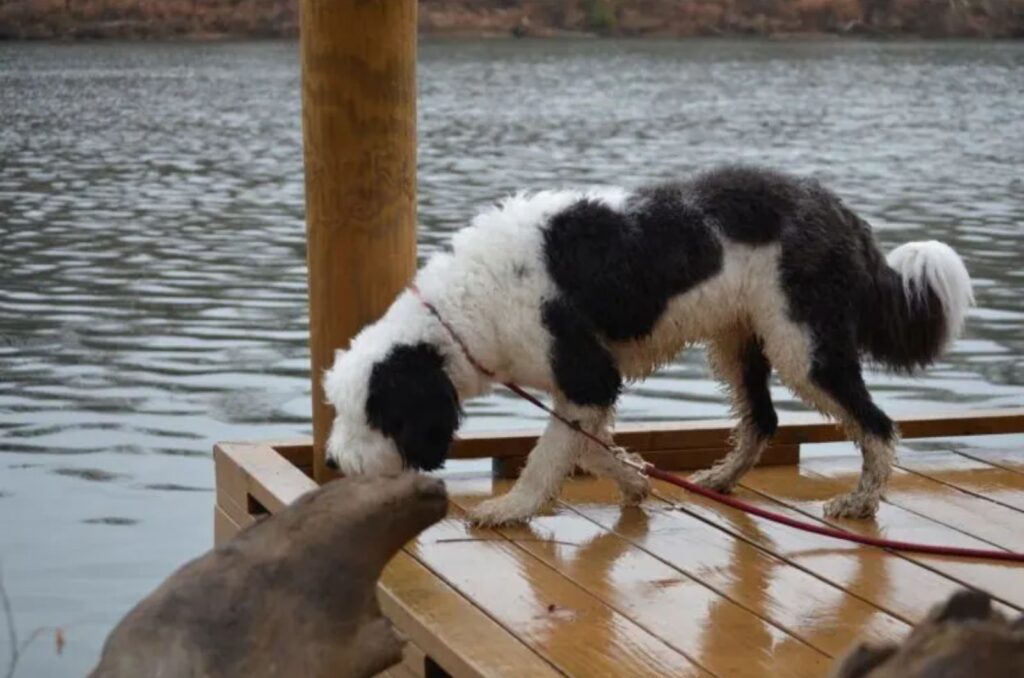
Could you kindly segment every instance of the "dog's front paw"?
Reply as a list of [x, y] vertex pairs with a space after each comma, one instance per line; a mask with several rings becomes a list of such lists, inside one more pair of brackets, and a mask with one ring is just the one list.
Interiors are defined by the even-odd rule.
[[[623, 498], [623, 503], [628, 506], [638, 506], [650, 495], [651, 487], [649, 479], [645, 476], [630, 469], [627, 473], [617, 479], [619, 488]], [[639, 455], [630, 452], [629, 456], [633, 461], [642, 462], [645, 460]]]
[[738, 479], [716, 467], [699, 471], [689, 476], [690, 481], [700, 486], [720, 493], [727, 494], [731, 493], [737, 483]]
[[490, 527], [514, 524], [526, 522], [537, 513], [543, 503], [515, 493], [510, 493], [481, 503], [469, 512], [469, 519], [472, 524], [483, 527]]
[[879, 497], [875, 495], [854, 492], [849, 494], [836, 497], [826, 503], [824, 509], [825, 516], [832, 518], [862, 519], [871, 518], [876, 514], [879, 506]]

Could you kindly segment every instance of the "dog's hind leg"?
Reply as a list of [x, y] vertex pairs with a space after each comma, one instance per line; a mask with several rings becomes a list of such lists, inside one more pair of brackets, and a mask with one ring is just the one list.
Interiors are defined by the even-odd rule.
[[[825, 329], [815, 334], [805, 326], [781, 322], [766, 338], [766, 352], [784, 382], [801, 398], [825, 414], [839, 419], [862, 451], [863, 459], [862, 473], [856, 488], [852, 493], [835, 498], [825, 505], [825, 514], [831, 517], [866, 518], [875, 515], [892, 468], [897, 431], [891, 419], [874, 404], [864, 382], [856, 348], [847, 332], [829, 332]], [[836, 322], [828, 326], [843, 328], [846, 323]]]
[[[563, 482], [572, 472], [587, 442], [587, 439], [561, 421], [551, 418], [543, 434], [528, 457], [526, 465], [512, 489], [504, 495], [481, 503], [470, 512], [470, 520], [479, 525], [500, 525], [526, 521], [543, 508], [545, 504], [557, 495]], [[555, 411], [570, 421], [576, 421], [584, 429], [599, 436], [605, 429], [610, 410], [599, 408], [582, 408], [569, 405], [556, 398]]]
[[825, 514], [830, 517], [849, 518], [869, 518], [876, 513], [883, 492], [891, 474], [895, 456], [896, 428], [891, 419], [875, 405], [864, 383], [859, 363], [854, 354], [837, 355], [830, 353], [820, 357], [811, 371], [811, 379], [837, 406], [839, 417], [860, 448], [863, 457], [862, 472], [856, 488], [852, 493], [834, 498], [825, 505]]
[[717, 337], [709, 345], [708, 354], [714, 373], [727, 384], [732, 398], [733, 409], [738, 421], [732, 435], [733, 449], [712, 467], [694, 474], [690, 479], [703, 486], [721, 492], [730, 492], [749, 469], [755, 465], [776, 429], [778, 421], [771, 398], [769, 387], [771, 368], [759, 338], [742, 328], [736, 328]]

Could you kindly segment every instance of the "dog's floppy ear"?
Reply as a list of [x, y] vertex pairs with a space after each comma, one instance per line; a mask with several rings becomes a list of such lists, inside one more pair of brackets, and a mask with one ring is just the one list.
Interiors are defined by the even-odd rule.
[[410, 412], [396, 440], [400, 451], [408, 466], [416, 469], [431, 470], [441, 467], [446, 459], [456, 431], [459, 425], [460, 413], [457, 395], [449, 380], [445, 377], [445, 383], [424, 384], [424, 397], [416, 408]]
[[366, 415], [369, 424], [394, 440], [407, 467], [425, 470], [433, 470], [443, 465], [455, 433], [459, 425], [461, 413], [456, 390], [445, 371], [443, 358], [435, 347], [425, 342], [412, 345], [397, 345], [372, 369], [366, 406]]

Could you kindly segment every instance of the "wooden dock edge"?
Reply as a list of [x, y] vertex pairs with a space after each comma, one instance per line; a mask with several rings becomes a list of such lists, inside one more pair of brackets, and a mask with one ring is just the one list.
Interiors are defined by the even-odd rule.
[[[490, 654], [495, 653], [502, 663], [529, 667], [535, 663], [530, 675], [558, 675], [524, 645], [509, 635], [495, 621], [440, 579], [437, 575], [406, 551], [400, 551], [385, 569], [378, 586], [378, 598], [382, 611], [405, 635], [409, 641], [402, 663], [388, 670], [382, 676], [451, 676], [481, 678], [491, 674], [487, 667], [496, 660]], [[214, 448], [216, 483], [216, 505], [214, 509], [214, 544], [220, 544], [267, 516], [281, 510], [296, 499], [318, 486], [312, 478], [312, 446], [283, 444], [277, 449], [272, 443], [219, 443]], [[297, 450], [304, 450], [305, 470], [282, 453], [294, 455]]]
[[[383, 573], [377, 592], [382, 610], [409, 639], [410, 645], [403, 662], [382, 675], [391, 676], [485, 676], [496, 652], [504, 663], [521, 661], [525, 666], [537, 661], [537, 656], [508, 634], [495, 621], [444, 582], [408, 551], [401, 551]], [[310, 438], [274, 441], [218, 443], [215, 447], [216, 501], [213, 524], [215, 544], [220, 544], [266, 516], [279, 511], [317, 485], [313, 478], [313, 450]], [[616, 430], [616, 441], [660, 465], [681, 470], [707, 466], [726, 451], [733, 422], [723, 420], [626, 427]], [[1024, 408], [1002, 410], [908, 416], [897, 421], [904, 439], [1024, 433]], [[539, 434], [531, 432], [470, 434], [456, 442], [451, 459], [494, 458], [496, 471], [514, 474]], [[782, 424], [762, 464], [778, 465], [799, 463], [799, 444], [842, 441], [846, 436], [836, 424], [817, 417], [793, 418]], [[552, 667], [541, 665], [534, 668], [537, 675], [554, 674]], [[457, 617], [461, 624], [449, 623]]]

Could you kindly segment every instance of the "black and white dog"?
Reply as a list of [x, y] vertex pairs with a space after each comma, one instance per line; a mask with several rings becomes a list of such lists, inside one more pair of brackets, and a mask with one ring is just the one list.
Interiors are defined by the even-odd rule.
[[[643, 378], [693, 343], [706, 343], [715, 374], [728, 386], [737, 418], [733, 450], [715, 466], [694, 476], [702, 485], [728, 492], [756, 461], [778, 425], [768, 386], [772, 368], [801, 399], [843, 423], [865, 458], [857, 489], [826, 504], [828, 516], [873, 516], [892, 468], [897, 431], [889, 417], [873, 403], [861, 375], [864, 356], [892, 370], [909, 371], [928, 365], [958, 336], [974, 296], [963, 260], [949, 247], [936, 241], [906, 243], [883, 257], [868, 224], [817, 182], [755, 168], [725, 167], [679, 182], [634, 190], [550, 191], [513, 196], [481, 214], [454, 237], [452, 252], [434, 256], [415, 279], [420, 291], [496, 378], [551, 393], [556, 412], [606, 439], [623, 380]], [[397, 472], [405, 468], [430, 470], [442, 466], [460, 420], [460, 401], [485, 393], [495, 381], [478, 371], [443, 326], [412, 293], [402, 293], [381, 320], [359, 333], [325, 376], [325, 391], [337, 414], [328, 446], [328, 460], [347, 474]], [[530, 456], [521, 476], [510, 493], [479, 505], [472, 519], [485, 525], [527, 520], [554, 496], [575, 466], [616, 480], [628, 501], [642, 499], [647, 482], [585, 437], [552, 419]]]

